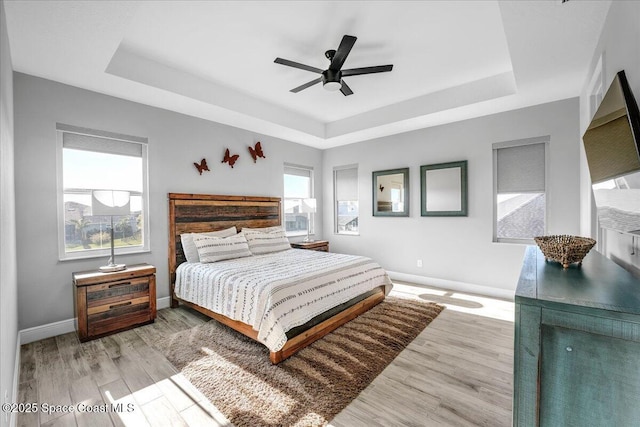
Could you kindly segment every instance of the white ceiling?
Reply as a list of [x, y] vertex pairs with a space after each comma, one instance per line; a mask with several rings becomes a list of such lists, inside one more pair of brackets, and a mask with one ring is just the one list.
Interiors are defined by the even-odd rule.
[[[114, 96], [199, 117], [320, 148], [330, 147], [527, 106], [578, 96], [586, 78], [589, 65], [611, 1], [536, 1], [372, 1], [368, 2], [286, 1], [5, 1], [13, 70]], [[319, 84], [295, 94], [288, 90], [317, 78], [317, 74], [273, 63], [276, 56], [322, 69], [329, 67], [324, 51], [337, 48], [344, 34], [359, 37], [343, 68], [393, 64], [393, 72], [344, 78], [355, 94], [345, 97], [339, 92], [327, 92]]]

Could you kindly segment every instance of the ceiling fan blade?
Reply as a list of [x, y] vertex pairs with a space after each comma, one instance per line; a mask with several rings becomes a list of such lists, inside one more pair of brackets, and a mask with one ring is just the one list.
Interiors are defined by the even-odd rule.
[[302, 85], [290, 90], [290, 92], [296, 93], [309, 87], [321, 82], [322, 81], [322, 77], [320, 77]]
[[320, 74], [324, 71], [318, 68], [299, 63], [292, 61], [280, 58], [276, 58], [274, 62], [280, 64], [312, 72]]
[[383, 66], [378, 66], [358, 68], [350, 69], [342, 71], [342, 76], [352, 76], [366, 74], [378, 73], [391, 71], [394, 65], [385, 65]]
[[353, 92], [349, 86], [343, 81], [345, 80], [341, 80], [341, 85], [342, 85], [340, 90], [343, 94], [344, 96], [348, 96], [353, 94]]
[[336, 71], [341, 69], [345, 61], [357, 39], [355, 36], [345, 35], [342, 40], [331, 62], [329, 69]]

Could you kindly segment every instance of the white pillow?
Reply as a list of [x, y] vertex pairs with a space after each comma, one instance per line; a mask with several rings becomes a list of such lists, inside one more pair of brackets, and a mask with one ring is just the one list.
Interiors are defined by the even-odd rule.
[[243, 228], [241, 234], [245, 234], [251, 253], [255, 255], [283, 251], [291, 248], [289, 241], [286, 237], [284, 230], [280, 227], [272, 231], [266, 232], [257, 231], [257, 229], [251, 229]]
[[252, 255], [245, 236], [241, 234], [222, 238], [195, 234], [192, 238], [197, 250], [200, 262], [205, 263], [209, 263], [229, 259], [244, 257]]
[[181, 240], [183, 249], [187, 262], [191, 263], [195, 263], [200, 262], [197, 249], [193, 241], [193, 235], [198, 234], [206, 236], [217, 237], [221, 237], [221, 238], [235, 235], [237, 234], [237, 230], [235, 226], [230, 227], [230, 228], [212, 232], [200, 233], [189, 233], [181, 234]]

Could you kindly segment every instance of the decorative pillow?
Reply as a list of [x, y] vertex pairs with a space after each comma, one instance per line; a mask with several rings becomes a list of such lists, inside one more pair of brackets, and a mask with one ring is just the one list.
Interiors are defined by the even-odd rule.
[[181, 234], [181, 240], [183, 249], [187, 262], [191, 263], [195, 263], [200, 262], [198, 254], [198, 250], [193, 242], [193, 235], [197, 234], [206, 236], [215, 237], [220, 237], [222, 238], [235, 235], [237, 234], [237, 230], [235, 226], [230, 227], [230, 228], [212, 232], [200, 233], [189, 233]]
[[280, 227], [269, 232], [265, 232], [257, 231], [257, 229], [251, 229], [243, 228], [242, 232], [246, 237], [251, 253], [255, 255], [283, 251], [291, 248], [289, 241], [286, 237], [284, 230]]
[[244, 257], [252, 255], [245, 236], [241, 234], [222, 238], [196, 234], [192, 237], [197, 250], [200, 262], [205, 263], [209, 263], [229, 259]]

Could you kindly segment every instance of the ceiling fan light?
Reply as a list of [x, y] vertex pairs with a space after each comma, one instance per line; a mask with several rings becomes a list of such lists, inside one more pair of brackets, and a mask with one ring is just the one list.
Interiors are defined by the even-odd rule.
[[328, 81], [323, 84], [324, 89], [328, 91], [334, 92], [340, 90], [342, 86], [340, 82], [338, 82]]

